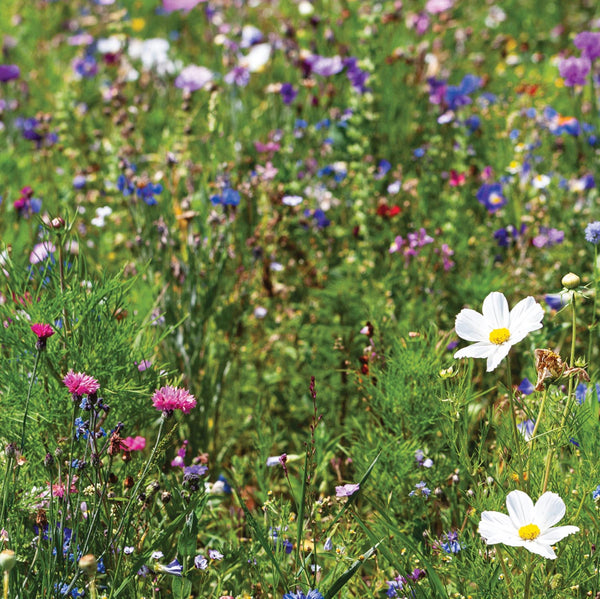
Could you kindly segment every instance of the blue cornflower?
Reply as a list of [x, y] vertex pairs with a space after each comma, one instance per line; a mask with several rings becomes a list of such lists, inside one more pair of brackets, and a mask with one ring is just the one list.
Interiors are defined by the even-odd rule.
[[286, 593], [283, 597], [283, 599], [323, 599], [323, 595], [316, 589], [308, 591], [306, 595], [301, 591], [297, 589], [296, 593]]
[[588, 386], [583, 383], [579, 383], [575, 389], [575, 398], [578, 404], [578, 405], [582, 405], [584, 403], [587, 391], [587, 387]]
[[408, 496], [413, 496], [420, 495], [426, 497], [426, 498], [430, 496], [431, 492], [424, 481], [421, 481], [415, 485], [415, 490], [411, 491]]
[[476, 196], [479, 202], [484, 205], [489, 212], [492, 213], [498, 210], [507, 204], [507, 199], [503, 196], [502, 189], [502, 185], [499, 183], [493, 183], [491, 184], [483, 184], [477, 192]]
[[124, 174], [120, 174], [117, 180], [117, 187], [122, 194], [126, 197], [130, 195], [135, 192], [135, 187], [132, 181], [127, 178]]
[[528, 378], [524, 378], [518, 387], [518, 389], [522, 394], [527, 395], [531, 394], [534, 390], [534, 386], [531, 381], [530, 382]]
[[590, 223], [586, 226], [585, 233], [585, 239], [592, 244], [597, 245], [600, 241], [600, 221], [595, 221]]
[[599, 484], [595, 490], [594, 490], [592, 494], [594, 501], [596, 501], [600, 500], [600, 486]]
[[535, 421], [529, 419], [526, 420], [521, 422], [517, 424], [517, 428], [522, 435], [525, 441], [531, 440], [535, 426]]
[[392, 580], [386, 581], [388, 585], [388, 589], [386, 593], [387, 597], [393, 598], [398, 596], [398, 591], [402, 591], [407, 581], [401, 574]]
[[240, 201], [240, 196], [239, 192], [229, 187], [225, 187], [221, 195], [213, 195], [210, 199], [213, 205], [228, 205], [235, 206], [239, 205]]
[[462, 548], [458, 540], [458, 532], [453, 531], [446, 534], [447, 542], [442, 543], [441, 546], [444, 552], [450, 554], [457, 554]]
[[157, 200], [154, 196], [161, 193], [163, 189], [162, 185], [158, 184], [155, 184], [151, 182], [148, 182], [144, 185], [138, 186], [136, 192], [137, 196], [145, 202], [148, 206], [152, 206], [157, 204]]

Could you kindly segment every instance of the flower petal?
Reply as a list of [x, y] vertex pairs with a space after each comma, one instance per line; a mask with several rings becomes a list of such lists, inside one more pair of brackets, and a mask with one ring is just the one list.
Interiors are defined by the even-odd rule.
[[492, 346], [493, 350], [487, 357], [487, 371], [489, 372], [493, 371], [508, 354], [513, 344], [509, 341], [500, 345], [496, 345]]
[[533, 523], [534, 513], [534, 507], [533, 502], [527, 494], [519, 490], [514, 490], [507, 495], [506, 503], [510, 518], [517, 531], [523, 526]]
[[560, 521], [564, 517], [566, 509], [565, 503], [558, 494], [550, 492], [545, 492], [537, 501], [534, 508], [534, 518], [533, 522], [538, 525], [542, 533]]
[[534, 298], [529, 296], [518, 303], [511, 311], [509, 317], [509, 328], [511, 335], [510, 340], [512, 344], [518, 343], [530, 332], [542, 328], [541, 320], [543, 319], [544, 311], [540, 304], [536, 302]]
[[478, 531], [487, 544], [506, 543], [506, 540], [511, 532], [513, 537], [519, 538], [515, 529], [509, 516], [500, 512], [494, 511], [484, 511], [481, 515], [481, 520], [479, 524]]
[[467, 341], [481, 341], [488, 340], [491, 329], [482, 314], [470, 309], [464, 309], [456, 316], [455, 325], [455, 329], [458, 336]]
[[484, 341], [480, 341], [457, 351], [454, 355], [455, 360], [456, 359], [468, 357], [479, 358], [486, 358], [495, 350], [495, 346], [488, 342]]
[[548, 559], [556, 559], [557, 556], [551, 546], [540, 542], [536, 539], [537, 540], [529, 541], [523, 546], [531, 552], [539, 555]]
[[503, 328], [509, 328], [509, 319], [510, 319], [508, 303], [504, 295], [499, 292], [492, 292], [484, 299], [482, 312], [485, 319], [488, 322], [492, 329]]
[[536, 540], [541, 543], [545, 543], [550, 545], [554, 544], [563, 539], [567, 536], [579, 532], [580, 529], [577, 527], [568, 525], [566, 526], [554, 527], [541, 534]]

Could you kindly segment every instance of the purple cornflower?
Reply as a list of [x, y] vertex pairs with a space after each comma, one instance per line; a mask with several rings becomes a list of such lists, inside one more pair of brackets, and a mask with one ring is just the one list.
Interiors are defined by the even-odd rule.
[[445, 271], [449, 270], [456, 264], [452, 261], [450, 257], [454, 255], [454, 251], [445, 243], [443, 243], [440, 249], [435, 251], [441, 255], [443, 262], [443, 267]]
[[93, 56], [87, 55], [84, 57], [75, 58], [72, 63], [72, 67], [77, 78], [84, 78], [88, 79], [94, 77], [98, 72], [98, 66], [97, 62]]
[[227, 84], [233, 85], [237, 85], [239, 87], [245, 87], [249, 83], [250, 77], [250, 72], [247, 67], [243, 66], [236, 66], [229, 72], [225, 75], [224, 80]]
[[591, 63], [589, 58], [585, 57], [578, 58], [576, 57], [570, 57], [560, 61], [559, 66], [559, 71], [560, 75], [564, 80], [565, 86], [572, 87], [578, 85], [586, 85], [586, 78], [591, 68]]
[[600, 32], [595, 32], [585, 31], [587, 32], [582, 32], [577, 35], [574, 40], [574, 45], [581, 50], [583, 56], [591, 61], [595, 60], [596, 58], [600, 57]]
[[507, 200], [502, 193], [502, 185], [499, 183], [494, 183], [490, 184], [483, 184], [477, 192], [476, 196], [478, 201], [492, 214], [507, 204]]
[[518, 230], [514, 225], [509, 225], [505, 228], [501, 228], [495, 231], [493, 235], [497, 242], [500, 247], [508, 247], [516, 241], [520, 237], [525, 233], [526, 229], [526, 225], [522, 224]]
[[564, 232], [554, 228], [540, 227], [540, 233], [533, 238], [532, 242], [535, 247], [542, 248], [551, 247], [562, 243], [564, 239]]
[[347, 484], [339, 486], [336, 486], [336, 497], [338, 498], [349, 497], [355, 494], [359, 490], [360, 486], [357, 482], [356, 484]]
[[590, 223], [586, 226], [585, 233], [585, 240], [593, 244], [596, 245], [600, 242], [600, 221], [595, 221]]
[[469, 74], [464, 76], [461, 82], [458, 86], [446, 86], [444, 98], [447, 105], [450, 110], [455, 110], [461, 107], [472, 103], [470, 95], [481, 86], [481, 79], [473, 75]]
[[188, 489], [192, 492], [195, 492], [199, 490], [199, 485], [200, 477], [206, 473], [208, 469], [205, 465], [200, 464], [196, 464], [188, 467], [184, 467], [183, 485], [190, 488]]
[[430, 496], [431, 492], [423, 480], [415, 485], [415, 489], [409, 493], [409, 496], [415, 496], [419, 495], [427, 498]]
[[340, 56], [326, 57], [318, 55], [313, 55], [305, 60], [312, 73], [322, 76], [327, 77], [340, 73], [344, 67], [344, 62]]
[[346, 68], [346, 74], [354, 89], [361, 94], [365, 93], [368, 89], [365, 84], [370, 75], [367, 71], [363, 70], [358, 67], [358, 61], [356, 57], [349, 57], [344, 60], [344, 64]]
[[280, 90], [280, 94], [285, 105], [289, 105], [293, 102], [298, 94], [298, 91], [294, 88], [292, 84], [286, 82], [281, 85]]
[[182, 70], [175, 80], [175, 87], [182, 89], [185, 91], [190, 92], [200, 90], [211, 82], [213, 78], [213, 73], [207, 68], [202, 66], [190, 65]]
[[0, 82], [5, 82], [16, 79], [20, 78], [20, 70], [17, 65], [7, 64], [0, 64]]

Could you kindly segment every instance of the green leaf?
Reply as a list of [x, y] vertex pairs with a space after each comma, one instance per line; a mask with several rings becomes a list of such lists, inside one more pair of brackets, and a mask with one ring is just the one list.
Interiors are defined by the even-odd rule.
[[324, 595], [324, 599], [332, 599], [346, 584], [367, 559], [374, 554], [379, 544], [378, 543], [372, 547], [358, 559], [338, 578]]
[[198, 520], [194, 510], [187, 516], [185, 525], [179, 537], [178, 544], [177, 542], [178, 553], [183, 556], [195, 556], [197, 548]]
[[171, 585], [173, 596], [179, 599], [186, 599], [190, 596], [192, 589], [192, 585], [191, 581], [187, 578], [183, 577], [173, 577], [172, 583]]

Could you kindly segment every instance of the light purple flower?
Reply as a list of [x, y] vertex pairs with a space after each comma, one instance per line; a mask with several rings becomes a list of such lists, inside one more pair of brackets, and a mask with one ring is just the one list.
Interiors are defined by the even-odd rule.
[[340, 486], [336, 486], [336, 497], [340, 498], [345, 497], [349, 497], [356, 493], [359, 490], [360, 486], [357, 482], [356, 484], [347, 484]]
[[198, 4], [207, 0], [163, 0], [163, 10], [166, 12], [172, 12], [178, 10], [189, 11], [193, 8]]
[[312, 55], [306, 61], [311, 69], [312, 73], [326, 77], [340, 73], [344, 67], [343, 59], [339, 56], [325, 57], [318, 55]]
[[600, 57], [600, 32], [595, 32], [585, 31], [587, 32], [582, 32], [577, 35], [574, 40], [574, 45], [581, 50], [583, 56], [592, 61], [599, 57]]
[[576, 57], [570, 57], [560, 61], [559, 66], [559, 71], [560, 75], [564, 80], [565, 86], [572, 87], [578, 85], [586, 85], [586, 78], [591, 68], [591, 63], [589, 58], [585, 57], [578, 58]]
[[199, 569], [204, 570], [208, 568], [208, 561], [203, 555], [199, 554], [194, 558], [194, 562], [195, 568]]
[[446, 11], [450, 9], [454, 4], [454, 0], [428, 0], [425, 6], [425, 10], [431, 14], [438, 14]]
[[186, 91], [191, 92], [196, 91], [201, 89], [213, 80], [213, 73], [206, 67], [194, 65], [189, 66], [184, 68], [175, 80], [175, 86]]
[[56, 251], [56, 247], [52, 243], [48, 241], [43, 242], [35, 245], [31, 253], [29, 258], [30, 264], [34, 265], [39, 263], [45, 260], [52, 254]]

